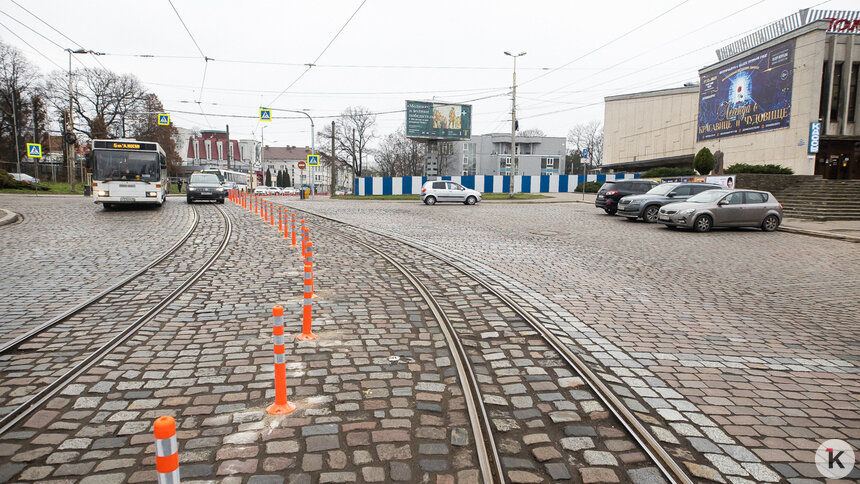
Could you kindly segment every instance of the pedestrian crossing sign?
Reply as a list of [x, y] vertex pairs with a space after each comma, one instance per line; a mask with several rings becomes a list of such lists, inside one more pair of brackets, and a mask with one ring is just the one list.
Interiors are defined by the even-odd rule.
[[164, 113], [160, 113], [158, 114], [157, 123], [159, 125], [170, 125], [170, 119], [169, 114]]
[[41, 145], [34, 143], [27, 143], [27, 153], [28, 157], [34, 158], [38, 158], [42, 157], [41, 150]]
[[319, 155], [314, 154], [310, 154], [308, 155], [307, 156], [307, 165], [310, 166], [319, 166]]
[[271, 121], [271, 109], [265, 109], [261, 108], [260, 111], [260, 120], [263, 121]]

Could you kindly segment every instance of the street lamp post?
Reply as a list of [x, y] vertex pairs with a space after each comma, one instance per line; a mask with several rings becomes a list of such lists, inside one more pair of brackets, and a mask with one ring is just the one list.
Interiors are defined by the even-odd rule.
[[[265, 149], [264, 136], [264, 131], [267, 126], [261, 126], [261, 149], [260, 162], [261, 174], [264, 167], [264, 159], [265, 161], [264, 153]], [[263, 173], [263, 185], [265, 185], [265, 176]], [[252, 177], [256, 177], [256, 173], [253, 173]]]
[[[311, 124], [311, 154], [315, 154], [315, 128], [313, 119], [307, 112], [298, 110], [280, 109], [274, 109], [272, 110], [279, 111], [297, 113], [305, 115], [309, 120]], [[310, 174], [309, 173], [311, 188], [311, 197], [313, 198], [315, 195], [315, 188], [313, 176], [313, 167], [308, 167]]]
[[511, 168], [510, 173], [509, 198], [513, 198], [514, 194], [514, 187], [515, 159], [516, 161], [515, 153], [516, 117], [516, 63], [517, 57], [523, 56], [527, 53], [525, 51], [515, 55], [505, 50], [504, 54], [513, 58], [514, 63], [513, 76], [512, 101], [511, 147], [511, 160], [510, 164]]
[[[74, 92], [72, 78], [72, 54], [91, 54], [99, 56], [105, 54], [103, 53], [80, 48], [76, 50], [68, 48], [66, 50], [69, 54], [69, 67], [68, 71], [69, 91], [69, 111], [68, 120], [69, 132], [74, 133], [73, 110], [74, 110], [73, 97]], [[75, 174], [74, 170], [76, 157], [74, 144], [69, 144], [68, 149], [69, 155], [69, 178], [71, 191], [74, 192]], [[82, 183], [86, 182], [82, 165]]]

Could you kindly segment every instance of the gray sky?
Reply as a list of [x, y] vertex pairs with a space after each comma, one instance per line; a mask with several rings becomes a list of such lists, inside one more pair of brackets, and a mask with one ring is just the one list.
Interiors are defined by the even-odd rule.
[[[203, 53], [211, 58], [203, 78], [205, 61], [167, 0], [127, 1], [75, 1], [73, 7], [65, 0], [15, 0], [82, 47], [109, 54], [97, 59], [110, 70], [133, 74], [159, 96], [177, 126], [222, 129], [229, 122], [232, 138], [261, 137], [258, 120], [214, 115], [257, 116], [260, 105], [286, 109], [308, 109], [319, 129], [347, 106], [362, 105], [375, 112], [403, 110], [407, 99], [461, 102], [473, 100], [473, 133], [510, 131], [510, 91], [513, 60], [502, 52], [528, 52], [517, 64], [520, 129], [539, 128], [554, 136], [565, 136], [571, 125], [603, 118], [604, 96], [672, 87], [698, 80], [697, 69], [716, 62], [715, 49], [802, 8], [850, 10], [858, 8], [857, 1], [732, 0], [572, 1], [469, 1], [437, 0], [433, 2], [390, 0], [284, 1], [172, 1]], [[19, 20], [64, 47], [78, 47], [9, 0], [0, 0], [0, 39], [18, 47], [45, 73], [58, 68], [11, 33], [10, 29], [64, 70], [69, 64], [67, 53], [9, 17]], [[310, 127], [307, 119], [281, 119], [286, 113], [275, 113], [275, 120], [265, 124], [266, 145], [310, 145]], [[378, 115], [378, 134], [387, 134], [405, 122], [405, 113]], [[98, 65], [92, 56], [76, 55], [72, 67]], [[354, 17], [325, 51], [326, 46], [354, 13]], [[142, 58], [140, 53], [164, 57]], [[306, 68], [321, 55], [314, 68]]]

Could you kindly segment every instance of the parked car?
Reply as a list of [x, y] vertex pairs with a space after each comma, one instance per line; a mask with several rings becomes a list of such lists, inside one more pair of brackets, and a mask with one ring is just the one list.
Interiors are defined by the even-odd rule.
[[449, 181], [428, 181], [422, 186], [421, 201], [428, 205], [432, 205], [438, 202], [460, 202], [469, 205], [473, 205], [482, 200], [482, 194], [478, 191], [466, 188], [457, 183]]
[[36, 184], [40, 183], [40, 179], [34, 177], [26, 174], [20, 173], [8, 173], [12, 178], [18, 181], [31, 184]]
[[191, 176], [186, 193], [186, 198], [188, 205], [197, 200], [214, 200], [218, 203], [223, 204], [227, 193], [227, 189], [223, 187], [219, 179], [215, 174], [203, 173], [194, 173]]
[[287, 187], [283, 189], [283, 193], [287, 195], [298, 195], [299, 193], [299, 189], [294, 187]]
[[617, 214], [626, 217], [631, 221], [640, 218], [649, 223], [657, 222], [659, 208], [664, 205], [685, 200], [696, 194], [709, 190], [720, 189], [721, 185], [700, 183], [664, 183], [653, 188], [644, 194], [623, 196], [618, 203]]
[[669, 227], [687, 227], [699, 232], [706, 232], [715, 227], [758, 227], [767, 232], [774, 231], [780, 224], [783, 218], [782, 206], [770, 192], [720, 189], [706, 191], [681, 202], [668, 204], [659, 209], [658, 221]]
[[604, 210], [608, 214], [613, 215], [617, 212], [618, 201], [623, 197], [628, 195], [643, 194], [659, 184], [655, 181], [647, 180], [618, 180], [604, 183], [599, 190], [595, 202], [595, 206]]
[[261, 185], [255, 188], [254, 193], [256, 195], [272, 195], [276, 193], [277, 193], [277, 189], [278, 188]]

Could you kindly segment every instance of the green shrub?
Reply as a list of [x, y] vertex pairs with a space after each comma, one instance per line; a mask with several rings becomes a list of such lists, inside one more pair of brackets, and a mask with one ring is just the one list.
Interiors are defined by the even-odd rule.
[[694, 167], [700, 175], [705, 176], [709, 174], [714, 168], [716, 164], [715, 158], [711, 152], [707, 147], [703, 147], [696, 155], [694, 159]]
[[583, 192], [583, 188], [586, 193], [597, 193], [603, 184], [602, 182], [598, 182], [590, 181], [580, 185], [576, 187], [576, 191], [580, 193]]
[[695, 171], [691, 168], [660, 167], [647, 170], [642, 176], [644, 178], [658, 178], [671, 177], [694, 176], [696, 175]]
[[0, 170], [0, 188], [23, 189], [29, 188], [32, 189], [31, 185], [14, 179], [9, 173], [4, 170]]
[[776, 164], [752, 165], [740, 163], [741, 164], [735, 164], [724, 170], [725, 174], [789, 174], [795, 174], [791, 168], [786, 168]]

